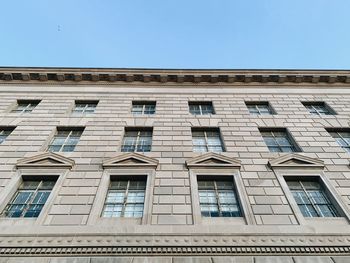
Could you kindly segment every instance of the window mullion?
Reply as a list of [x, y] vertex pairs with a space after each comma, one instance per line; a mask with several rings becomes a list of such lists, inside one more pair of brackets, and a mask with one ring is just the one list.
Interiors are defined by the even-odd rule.
[[274, 133], [275, 132], [271, 132], [273, 138], [275, 142], [278, 147], [278, 148], [282, 153], [282, 148], [278, 142]]
[[317, 208], [312, 199], [313, 198], [310, 198], [308, 191], [307, 191], [302, 183], [302, 181], [299, 181], [300, 184], [303, 190], [311, 204], [318, 216], [318, 217], [322, 217], [322, 216], [319, 212]]
[[206, 148], [208, 152], [209, 150], [209, 146], [208, 142], [207, 133], [206, 131], [202, 131], [204, 132], [204, 136], [206, 144]]
[[27, 104], [23, 111], [24, 112], [26, 112], [29, 108], [31, 104], [29, 104], [31, 103]]
[[58, 151], [61, 151], [70, 137], [73, 131], [71, 130], [69, 133], [61, 146], [60, 150]]
[[124, 199], [122, 209], [122, 213], [121, 213], [124, 218], [125, 212], [125, 211], [127, 203], [127, 199], [130, 185], [130, 179], [129, 181], [128, 179], [127, 184], [125, 191]]
[[29, 210], [29, 208], [37, 194], [43, 181], [40, 181], [38, 185], [34, 191], [33, 190], [33, 195], [31, 197], [28, 201], [26, 205], [21, 214], [21, 217], [23, 217], [25, 213]]
[[134, 152], [137, 151], [138, 143], [139, 143], [140, 135], [141, 131], [138, 131], [137, 134], [136, 140], [134, 148]]
[[217, 203], [218, 208], [220, 217], [222, 216], [222, 210], [220, 201], [219, 196], [219, 192], [217, 187], [217, 183], [218, 182], [214, 181], [214, 186], [215, 192]]
[[[349, 145], [342, 135], [341, 134], [340, 132], [337, 132], [338, 136], [342, 139], [342, 141], [346, 143], [349, 148]], [[344, 147], [345, 146], [341, 147], [344, 148]]]
[[88, 106], [88, 104], [85, 104], [84, 108], [82, 112], [83, 113], [85, 113]]
[[260, 109], [259, 109], [258, 105], [255, 105], [256, 108], [259, 115], [261, 115]]

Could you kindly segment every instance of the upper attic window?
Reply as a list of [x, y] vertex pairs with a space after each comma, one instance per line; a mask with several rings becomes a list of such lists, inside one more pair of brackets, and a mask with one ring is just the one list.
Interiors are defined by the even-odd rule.
[[212, 102], [210, 101], [204, 102], [202, 102], [193, 101], [188, 103], [189, 105], [189, 110], [191, 114], [196, 115], [202, 115], [215, 114]]
[[40, 100], [17, 100], [17, 103], [16, 108], [11, 111], [11, 112], [16, 113], [25, 113], [32, 112], [35, 107], [40, 103]]
[[75, 106], [73, 110], [73, 113], [81, 114], [88, 113], [94, 113], [96, 109], [98, 102], [99, 101], [75, 101]]
[[308, 109], [311, 114], [316, 115], [334, 115], [336, 114], [334, 110], [329, 107], [325, 102], [302, 102], [303, 105]]
[[132, 104], [132, 114], [137, 115], [151, 115], [155, 114], [156, 106], [156, 102], [154, 101], [133, 101]]
[[262, 115], [272, 115], [276, 114], [275, 112], [267, 101], [262, 101], [258, 102], [245, 102], [246, 105], [248, 109], [251, 114]]

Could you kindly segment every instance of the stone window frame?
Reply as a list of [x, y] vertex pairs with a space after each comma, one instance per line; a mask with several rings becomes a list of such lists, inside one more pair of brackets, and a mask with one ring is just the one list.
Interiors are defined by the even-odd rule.
[[50, 167], [44, 168], [39, 165], [35, 166], [34, 164], [30, 167], [26, 167], [20, 168], [14, 173], [12, 178], [8, 184], [0, 195], [0, 212], [2, 213], [19, 188], [21, 184], [25, 179], [23, 178], [33, 178], [35, 177], [43, 179], [51, 177], [54, 177], [56, 180], [55, 184], [49, 196], [38, 217], [34, 218], [9, 218], [1, 216], [0, 219], [0, 225], [8, 225], [8, 223], [16, 221], [16, 224], [31, 225], [41, 225], [45, 224], [48, 213], [53, 204], [55, 199], [58, 195], [64, 179], [69, 172], [69, 169], [60, 167], [56, 168], [54, 166]]
[[[330, 225], [330, 223], [335, 223], [335, 227], [341, 225], [349, 225], [350, 221], [350, 212], [340, 195], [327, 177], [325, 173], [323, 172], [324, 166], [322, 161], [297, 154], [290, 154], [276, 158], [276, 160], [269, 161], [269, 166], [273, 171], [292, 210], [297, 220], [300, 225], [308, 225], [320, 229], [321, 232], [326, 225]], [[300, 179], [308, 177], [308, 178], [317, 179], [323, 187], [331, 201], [341, 216], [342, 217], [304, 217], [301, 212], [286, 182], [286, 177]], [[297, 162], [293, 163], [292, 159], [297, 160]], [[280, 164], [278, 160], [281, 160]], [[283, 162], [287, 162], [284, 165]]]
[[[240, 163], [238, 160], [215, 153], [210, 152], [194, 158], [186, 162], [189, 170], [191, 194], [193, 219], [194, 225], [209, 225], [226, 224], [232, 226], [250, 225], [255, 224], [253, 212], [252, 212], [248, 197], [245, 191], [243, 180], [240, 174]], [[198, 177], [203, 177], [210, 178], [231, 178], [233, 182], [235, 189], [237, 199], [238, 199], [242, 215], [242, 217], [204, 217], [201, 215], [198, 186]], [[209, 162], [214, 158], [214, 164]]]
[[[243, 182], [238, 169], [216, 168], [209, 168], [201, 169], [193, 168], [189, 170], [190, 175], [191, 195], [192, 202], [193, 216], [194, 225], [195, 224], [214, 225], [219, 223], [220, 224], [244, 225], [253, 224], [252, 217], [251, 219], [252, 213], [249, 208], [249, 204], [248, 199], [244, 191], [244, 187]], [[224, 177], [231, 178], [234, 184], [236, 196], [239, 202], [240, 207], [242, 215], [242, 217], [202, 217], [201, 212], [199, 199], [198, 182], [198, 177], [214, 178], [222, 178]]]
[[[155, 179], [155, 169], [149, 168], [142, 169], [136, 168], [125, 168], [121, 169], [108, 167], [104, 170], [98, 189], [96, 193], [94, 202], [91, 211], [89, 219], [87, 225], [105, 225], [118, 226], [119, 224], [126, 225], [130, 224], [133, 225], [141, 225], [150, 224], [151, 222], [152, 203], [154, 183]], [[101, 217], [102, 214], [106, 198], [110, 183], [112, 180], [112, 178], [118, 178], [118, 176], [124, 178], [138, 178], [136, 177], [145, 178], [146, 176], [146, 185], [144, 207], [143, 214], [142, 218], [111, 217]]]

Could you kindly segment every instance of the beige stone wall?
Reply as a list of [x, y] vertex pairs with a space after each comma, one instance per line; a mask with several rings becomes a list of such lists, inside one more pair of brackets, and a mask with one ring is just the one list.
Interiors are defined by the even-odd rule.
[[[16, 177], [22, 173], [14, 167], [19, 159], [44, 152], [57, 126], [84, 126], [85, 130], [74, 152], [61, 154], [74, 160], [76, 165], [67, 172], [56, 171], [61, 175], [57, 191], [52, 193], [48, 204], [39, 219], [12, 219], [0, 218], [1, 233], [12, 236], [25, 233], [29, 236], [40, 233], [56, 235], [82, 233], [164, 234], [231, 234], [235, 235], [248, 234], [283, 235], [328, 234], [334, 237], [341, 236], [347, 243], [350, 230], [347, 218], [333, 219], [298, 220], [282, 188], [277, 174], [267, 166], [268, 161], [282, 155], [277, 153], [270, 153], [259, 132], [258, 127], [286, 127], [302, 150], [304, 155], [324, 161], [326, 169], [313, 173], [324, 176], [347, 214], [349, 210], [350, 181], [349, 155], [335, 141], [324, 128], [349, 128], [350, 112], [350, 89], [346, 87], [340, 88], [282, 86], [266, 89], [262, 86], [223, 87], [214, 85], [178, 86], [107, 85], [103, 86], [27, 85], [0, 85], [0, 125], [17, 127], [0, 147], [0, 200], [6, 200]], [[222, 155], [237, 158], [242, 164], [239, 175], [244, 186], [241, 190], [245, 197], [251, 221], [243, 225], [232, 220], [219, 221], [214, 218], [206, 224], [194, 224], [193, 209], [193, 196], [191, 192], [190, 177], [185, 161], [200, 154], [192, 152], [191, 127], [219, 127], [227, 151]], [[153, 127], [152, 151], [144, 154], [160, 161], [155, 173], [149, 176], [154, 185], [151, 190], [150, 220], [145, 225], [136, 220], [101, 220], [93, 207], [104, 205], [94, 197], [101, 190], [103, 177], [108, 176], [101, 166], [103, 161], [119, 154], [125, 127]], [[326, 101], [339, 115], [317, 117], [310, 114], [300, 101]], [[157, 100], [156, 114], [152, 116], [133, 116], [130, 112], [132, 100]], [[188, 110], [188, 100], [212, 101], [217, 114], [209, 116], [192, 116]], [[269, 101], [278, 114], [267, 116], [250, 115], [243, 101]], [[79, 116], [70, 113], [75, 100], [99, 100], [95, 114]], [[8, 112], [17, 99], [41, 99], [40, 103], [31, 114], [17, 114]]]

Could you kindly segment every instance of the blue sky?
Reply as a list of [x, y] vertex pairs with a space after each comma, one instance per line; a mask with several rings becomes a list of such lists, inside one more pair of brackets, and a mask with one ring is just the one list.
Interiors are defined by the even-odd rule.
[[292, 68], [315, 69], [350, 69], [350, 0], [180, 0], [44, 0], [2, 0], [0, 18], [1, 28], [0, 51], [0, 66], [28, 66], [146, 68], [218, 68], [247, 69], [258, 68], [265, 69]]

